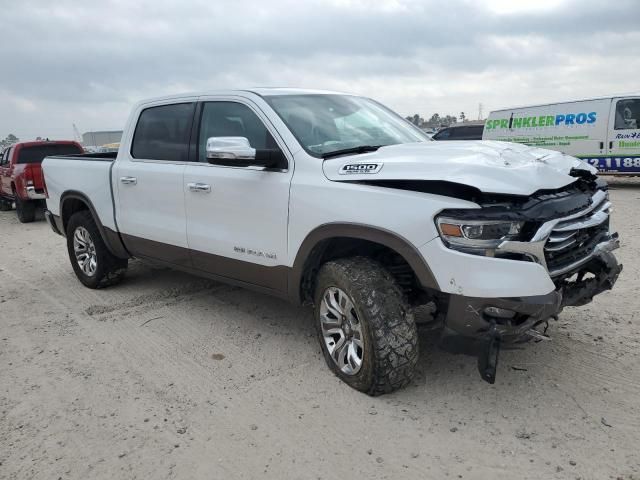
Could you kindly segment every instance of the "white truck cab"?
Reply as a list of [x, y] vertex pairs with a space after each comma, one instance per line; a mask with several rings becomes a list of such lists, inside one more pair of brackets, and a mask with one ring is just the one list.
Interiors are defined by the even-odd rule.
[[520, 143], [531, 146], [559, 151], [582, 159], [598, 169], [600, 173], [623, 175], [640, 175], [640, 95], [608, 97], [577, 101], [505, 109], [492, 112], [486, 122], [483, 136], [483, 140], [495, 140]]
[[196, 274], [276, 295], [297, 303], [313, 305], [319, 340], [330, 369], [351, 386], [372, 395], [389, 392], [409, 383], [419, 354], [415, 310], [431, 312], [422, 320], [441, 328], [444, 344], [460, 346], [478, 355], [481, 377], [493, 383], [500, 344], [542, 335], [538, 329], [567, 306], [580, 305], [613, 286], [621, 269], [611, 251], [618, 246], [617, 234], [609, 232], [609, 203], [606, 185], [589, 165], [562, 153], [499, 142], [434, 142], [407, 121], [370, 98], [331, 92], [288, 89], [256, 89], [173, 96], [144, 101], [134, 106], [117, 153], [46, 158], [43, 166], [48, 195], [46, 217], [54, 231], [67, 237], [69, 259], [81, 283], [98, 289], [123, 279], [129, 257], [149, 259]]

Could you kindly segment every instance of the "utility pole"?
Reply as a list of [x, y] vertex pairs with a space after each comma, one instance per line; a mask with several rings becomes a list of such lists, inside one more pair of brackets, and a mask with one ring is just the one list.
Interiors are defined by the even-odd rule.
[[479, 112], [478, 116], [478, 120], [483, 120], [483, 104], [481, 103], [479, 103], [479, 107], [478, 108]]

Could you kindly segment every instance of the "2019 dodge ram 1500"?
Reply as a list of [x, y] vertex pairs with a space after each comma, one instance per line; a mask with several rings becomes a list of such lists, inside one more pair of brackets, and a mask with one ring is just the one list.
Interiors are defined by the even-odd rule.
[[141, 102], [133, 108], [117, 154], [46, 158], [43, 165], [48, 194], [46, 217], [54, 231], [66, 236], [69, 258], [79, 280], [90, 288], [104, 287], [122, 279], [130, 257], [153, 259], [187, 271], [313, 305], [319, 341], [329, 366], [346, 384], [372, 395], [388, 392], [408, 384], [419, 355], [414, 309], [425, 304], [446, 338], [464, 339], [476, 345], [482, 378], [493, 383], [500, 344], [542, 335], [537, 328], [566, 307], [580, 305], [613, 286], [621, 269], [611, 251], [619, 246], [617, 235], [609, 232], [609, 201], [606, 185], [588, 164], [561, 153], [501, 142], [431, 142], [422, 132], [374, 100], [345, 94], [285, 89], [258, 89], [167, 97]]
[[20, 222], [25, 223], [31, 222], [35, 219], [36, 207], [44, 202], [46, 196], [42, 180], [41, 163], [46, 156], [54, 155], [78, 154], [83, 152], [81, 145], [72, 141], [35, 141], [16, 143], [6, 148], [0, 157], [0, 211], [10, 210], [15, 201], [17, 215]]

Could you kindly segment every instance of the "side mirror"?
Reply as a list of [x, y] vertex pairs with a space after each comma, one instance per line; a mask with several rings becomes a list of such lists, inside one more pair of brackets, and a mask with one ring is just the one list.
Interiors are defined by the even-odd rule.
[[241, 167], [250, 166], [260, 166], [268, 168], [280, 168], [282, 169], [287, 167], [287, 161], [281, 150], [277, 149], [269, 150], [265, 149], [257, 150], [251, 147], [249, 140], [244, 137], [211, 137], [207, 139], [206, 150], [206, 156], [207, 160], [210, 164]]

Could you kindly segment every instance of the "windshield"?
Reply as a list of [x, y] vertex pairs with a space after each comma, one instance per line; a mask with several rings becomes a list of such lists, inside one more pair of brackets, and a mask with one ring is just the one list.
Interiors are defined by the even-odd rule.
[[381, 146], [408, 143], [430, 141], [428, 136], [398, 115], [374, 101], [363, 97], [328, 94], [308, 94], [304, 95], [281, 95], [265, 96], [266, 100], [285, 123], [302, 146], [309, 154], [319, 157], [342, 150], [366, 146]]

